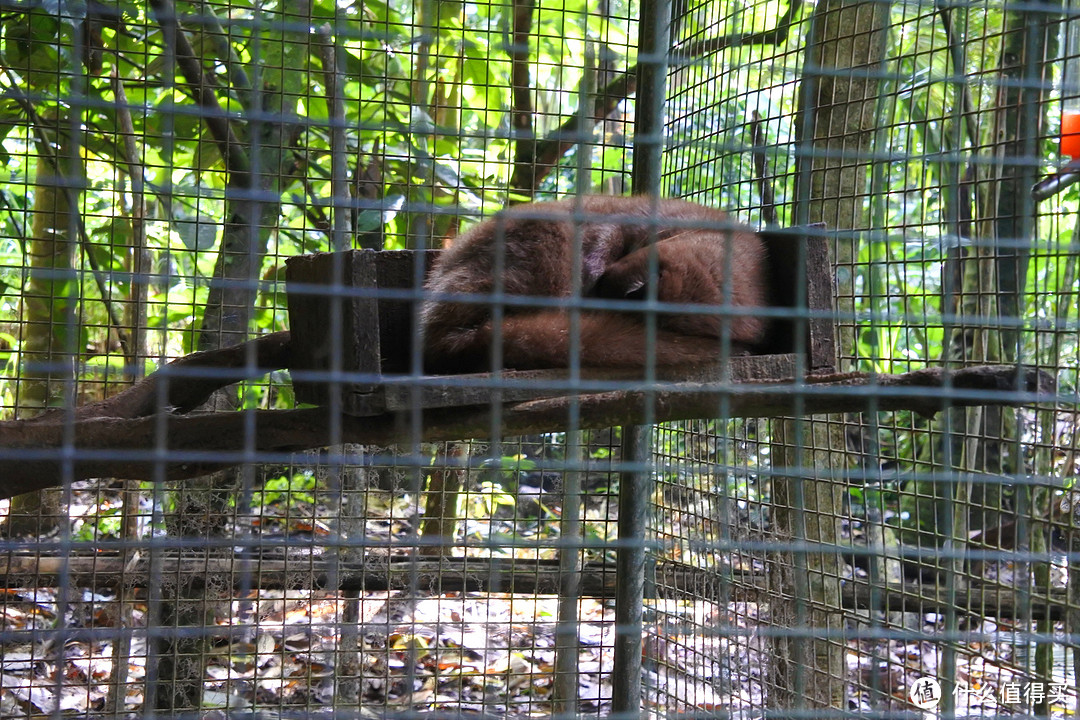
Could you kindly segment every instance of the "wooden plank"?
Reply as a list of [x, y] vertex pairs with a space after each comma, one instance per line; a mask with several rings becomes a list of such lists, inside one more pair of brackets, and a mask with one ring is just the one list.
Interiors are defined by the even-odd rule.
[[[320, 253], [290, 258], [286, 261], [286, 278], [289, 291], [289, 314], [294, 356], [290, 369], [294, 375], [294, 386], [299, 402], [327, 405], [334, 384], [325, 379], [305, 378], [303, 372], [327, 373], [337, 370], [344, 373], [380, 373], [380, 335], [377, 300], [373, 293], [349, 293], [353, 289], [377, 289], [375, 251], [355, 251], [344, 253]], [[358, 395], [382, 394], [376, 382], [364, 383], [348, 383], [350, 389], [341, 391], [345, 399]], [[336, 349], [340, 362], [336, 368], [332, 358]], [[347, 401], [345, 411], [351, 411]], [[341, 328], [338, 334], [332, 328]]]
[[[380, 332], [385, 340], [381, 347], [381, 369], [384, 374], [407, 373], [411, 370], [413, 341], [415, 337], [415, 320], [419, 316], [413, 300], [380, 297], [378, 301]], [[425, 277], [439, 251], [404, 251], [384, 251], [376, 254], [377, 286], [381, 289], [408, 290], [413, 289], [416, 279], [417, 254], [421, 254], [422, 272]]]
[[[575, 380], [566, 369], [550, 370], [504, 371], [496, 375], [487, 373], [435, 376], [385, 376], [385, 408], [389, 411], [404, 411], [417, 404], [424, 408], [436, 408], [490, 404], [494, 402], [513, 402], [616, 389], [615, 383], [622, 383], [621, 389], [627, 389], [626, 382], [640, 384], [641, 373], [637, 371], [583, 369]], [[696, 382], [708, 384], [723, 383], [741, 383], [788, 377], [793, 377], [796, 369], [793, 354], [732, 357], [727, 363], [656, 368], [656, 381], [648, 386], [661, 391], [673, 383]], [[612, 383], [611, 387], [602, 387], [602, 382]]]
[[[419, 560], [389, 555], [392, 543], [371, 546], [361, 560], [322, 557], [309, 551], [253, 548], [238, 553], [231, 550], [179, 551], [167, 548], [158, 550], [153, 564], [148, 557], [127, 558], [113, 554], [59, 556], [11, 553], [0, 558], [0, 588], [19, 589], [63, 583], [100, 592], [115, 591], [120, 585], [144, 591], [157, 576], [163, 575], [197, 587], [205, 586], [207, 578], [223, 579], [214, 588], [220, 594], [230, 582], [238, 591], [263, 590], [413, 590], [418, 587], [429, 593], [472, 591], [535, 594], [559, 594], [561, 573], [556, 561], [471, 557], [448, 557]], [[842, 588], [843, 607], [850, 609], [920, 613], [941, 612], [958, 608], [977, 617], [1015, 618], [1021, 610], [1030, 618], [1061, 619], [1069, 605], [1066, 588], [1051, 588], [1046, 598], [1025, 597], [1022, 606], [1012, 586], [975, 580], [970, 587], [949, 597], [942, 586], [920, 582], [890, 583], [886, 588], [869, 586], [865, 581], [847, 581]], [[766, 575], [731, 568], [699, 569], [679, 562], [661, 561], [655, 571], [659, 598], [684, 598], [688, 595], [725, 604], [735, 599], [762, 602], [770, 592]], [[583, 597], [613, 597], [615, 576], [610, 565], [586, 564], [582, 571]]]
[[[811, 372], [834, 372], [836, 367], [835, 344], [832, 319], [834, 278], [828, 250], [829, 244], [825, 237], [800, 233], [797, 229], [762, 234], [769, 260], [770, 303], [773, 307], [807, 309], [818, 316], [807, 319], [801, 310], [788, 317], [772, 318], [768, 338], [763, 353], [792, 353], [799, 349], [796, 332], [803, 332], [802, 350], [808, 353], [807, 370]], [[806, 273], [805, 282], [800, 282], [798, 260], [801, 246], [805, 248]], [[804, 288], [805, 297], [797, 297], [797, 290], [801, 284]]]
[[835, 280], [829, 256], [829, 245], [826, 237], [806, 236], [807, 278], [807, 308], [817, 316], [809, 318], [809, 370], [813, 373], [835, 372], [837, 368], [834, 314], [834, 300], [833, 293]]
[[294, 391], [299, 402], [321, 404], [325, 399], [325, 385], [305, 379], [302, 375], [304, 371], [324, 370], [328, 365], [330, 348], [323, 341], [324, 333], [321, 328], [327, 309], [324, 295], [304, 293], [298, 286], [304, 284], [322, 284], [322, 274], [316, 255], [305, 255], [286, 259], [286, 272], [290, 329], [293, 345], [290, 369], [293, 375]]

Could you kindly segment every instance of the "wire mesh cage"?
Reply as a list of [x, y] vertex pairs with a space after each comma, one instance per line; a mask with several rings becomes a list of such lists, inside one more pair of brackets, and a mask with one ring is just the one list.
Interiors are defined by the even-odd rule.
[[0, 8], [0, 154], [9, 170], [0, 183], [0, 546], [6, 592], [0, 598], [0, 717], [599, 717], [1006, 714], [1064, 717], [1077, 711], [1075, 514], [1080, 145], [1080, 19], [1070, 4], [885, 2], [448, 2], [29, 2]]

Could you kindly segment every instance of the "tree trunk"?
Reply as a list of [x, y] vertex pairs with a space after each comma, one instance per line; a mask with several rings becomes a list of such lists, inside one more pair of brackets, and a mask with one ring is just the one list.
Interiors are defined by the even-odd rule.
[[[889, 4], [849, 0], [828, 0], [815, 6], [804, 64], [798, 126], [797, 222], [824, 222], [836, 239], [830, 265], [850, 264], [856, 252], [857, 230], [865, 228], [869, 218], [862, 204], [871, 162], [869, 153], [877, 123], [875, 111], [890, 10]], [[777, 602], [768, 615], [772, 626], [785, 629], [834, 628], [840, 610], [838, 556], [817, 547], [834, 548], [838, 535], [837, 520], [841, 515], [841, 486], [831, 478], [845, 464], [843, 422], [780, 420], [774, 423], [774, 528], [780, 538], [806, 543], [806, 552], [780, 554], [776, 570], [777, 591], [794, 602]], [[780, 636], [773, 639], [776, 662], [772, 672], [776, 688], [769, 700], [770, 708], [805, 711], [844, 707], [845, 694], [843, 646], [832, 640]], [[851, 288], [839, 288], [839, 314], [853, 312]], [[842, 352], [854, 347], [854, 330], [847, 326], [837, 339]], [[818, 481], [815, 468], [820, 468], [826, 479]]]
[[[250, 125], [250, 135], [259, 134], [258, 155], [251, 161], [253, 187], [238, 187], [230, 183], [230, 195], [226, 205], [226, 218], [220, 249], [198, 339], [198, 350], [212, 350], [246, 342], [257, 292], [256, 287], [271, 232], [278, 224], [290, 126], [283, 119], [280, 94], [264, 94], [266, 113], [277, 121]], [[176, 508], [165, 518], [169, 536], [183, 539], [224, 537], [227, 533], [233, 499], [241, 487], [243, 474], [252, 468], [239, 467], [188, 480], [175, 495]], [[199, 708], [205, 670], [202, 660], [193, 663], [190, 658], [206, 658], [213, 637], [199, 635], [164, 638], [159, 642], [158, 681], [155, 701], [158, 712], [185, 712]], [[160, 602], [162, 621], [170, 627], [203, 627], [215, 604], [222, 601], [216, 586], [194, 587], [182, 583]], [[236, 391], [231, 386], [216, 392], [205, 405], [207, 410], [228, 411], [237, 409]]]
[[[34, 417], [49, 407], [63, 405], [67, 381], [71, 379], [74, 360], [78, 350], [76, 316], [79, 293], [74, 271], [75, 249], [70, 190], [65, 185], [72, 177], [56, 166], [44, 147], [37, 163], [31, 236], [28, 246], [29, 277], [24, 295], [21, 353], [23, 361], [17, 415], [21, 418]], [[57, 528], [62, 519], [60, 489], [22, 494], [13, 499], [5, 532], [8, 536], [48, 534]], [[68, 157], [67, 147], [59, 139], [54, 151], [61, 164]]]

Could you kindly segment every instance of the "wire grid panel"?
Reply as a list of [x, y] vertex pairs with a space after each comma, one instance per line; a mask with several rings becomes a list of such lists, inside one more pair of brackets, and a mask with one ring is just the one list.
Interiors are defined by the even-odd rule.
[[[909, 411], [885, 411], [883, 396], [871, 392], [861, 414], [814, 418], [813, 422], [773, 421], [756, 452], [745, 450], [747, 428], [689, 424], [667, 428], [658, 436], [655, 503], [657, 608], [649, 639], [657, 653], [655, 697], [664, 708], [750, 711], [781, 702], [885, 714], [914, 707], [974, 715], [1026, 711], [1062, 716], [1075, 707], [1074, 640], [1068, 633], [1068, 564], [1073, 546], [1073, 413], [1049, 406], [957, 408], [931, 418]], [[765, 222], [825, 221], [832, 230], [840, 368], [886, 374], [947, 363], [1023, 363], [1055, 375], [1067, 398], [1075, 389], [1076, 245], [1073, 178], [1051, 174], [1073, 154], [1067, 122], [1076, 93], [1074, 18], [1043, 9], [970, 4], [947, 10], [924, 2], [895, 6], [819, 4], [803, 29], [805, 57], [770, 45], [757, 63], [753, 50], [719, 50], [714, 64], [689, 62], [673, 71], [667, 129], [680, 142], [665, 158], [664, 191], [701, 196]], [[719, 36], [745, 18], [704, 7], [689, 10], [684, 47]], [[772, 539], [769, 560], [743, 570], [741, 562], [764, 539]], [[687, 447], [725, 449], [709, 463], [697, 463]], [[736, 509], [727, 530], [715, 529], [716, 506]], [[749, 527], [760, 532], [758, 543], [733, 540]], [[677, 495], [667, 487], [673, 473], [681, 477]], [[723, 170], [730, 173], [711, 183], [700, 178]], [[663, 534], [681, 519], [684, 533]], [[812, 112], [788, 113], [792, 101]], [[708, 577], [686, 579], [704, 566]], [[793, 683], [792, 664], [805, 668]], [[695, 36], [694, 22], [709, 28]]]
[[[300, 440], [318, 421], [301, 416], [283, 445], [263, 446], [258, 418], [297, 407], [290, 377], [272, 345], [287, 323], [283, 280], [285, 258], [346, 247], [393, 250], [439, 247], [517, 192], [563, 192], [577, 183], [578, 165], [558, 142], [536, 148], [557, 160], [543, 173], [528, 173], [525, 159], [512, 160], [521, 135], [554, 135], [580, 100], [566, 89], [623, 77], [633, 54], [631, 7], [614, 4], [601, 17], [546, 7], [522, 14], [509, 7], [278, 5], [155, 2], [18, 7], [2, 17], [4, 90], [11, 102], [1, 148], [11, 171], [3, 185], [3, 420], [28, 421], [52, 407], [68, 408], [44, 419], [63, 436], [56, 444], [4, 442], [5, 578], [0, 717], [76, 712], [106, 716], [191, 716], [218, 709], [334, 714], [435, 710], [518, 715], [550, 714], [561, 696], [589, 714], [610, 713], [613, 615], [603, 598], [614, 584], [611, 560], [618, 436], [601, 430], [578, 439], [581, 460], [568, 460], [563, 434], [434, 444], [402, 434], [398, 442], [334, 443], [347, 424], [335, 417], [321, 443]], [[625, 89], [582, 152], [604, 160], [590, 170], [598, 191], [625, 192], [628, 133]], [[589, 563], [588, 598], [558, 599], [568, 573], [559, 563], [566, 467], [576, 468], [575, 516], [591, 538], [567, 566]], [[132, 419], [103, 446], [84, 445], [83, 418]], [[166, 366], [170, 360], [240, 346], [232, 361]], [[172, 422], [198, 409], [220, 413], [194, 420], [195, 439]], [[243, 416], [257, 424], [206, 432], [198, 425]], [[507, 121], [513, 104], [529, 108], [527, 129]], [[120, 393], [151, 374], [135, 395]], [[238, 346], [254, 336], [271, 344]], [[243, 381], [210, 397], [209, 389]]]
[[[11, 498], [3, 528], [7, 586], [0, 640], [0, 714], [185, 715], [221, 709], [338, 716], [447, 711], [488, 715], [761, 714], [768, 709], [888, 713], [937, 703], [961, 713], [1074, 712], [1071, 570], [1076, 415], [1066, 405], [1040, 404], [1015, 380], [982, 393], [945, 384], [946, 410], [932, 419], [903, 408], [884, 376], [925, 367], [1023, 364], [1057, 378], [1062, 401], [1074, 400], [1077, 347], [1076, 191], [1063, 173], [1052, 201], [1034, 202], [1029, 187], [1060, 164], [1057, 136], [1076, 83], [1062, 69], [1080, 51], [1056, 39], [1079, 22], [1054, 5], [675, 4], [667, 28], [657, 6], [551, 7], [541, 4], [151, 3], [12, 7], [0, 20], [5, 100], [0, 332], [3, 354], [0, 488]], [[573, 286], [567, 297], [522, 299], [502, 285], [466, 300], [490, 315], [496, 337], [521, 308], [568, 309], [581, 332], [592, 312], [638, 315], [654, 359], [671, 318], [719, 319], [715, 374], [666, 376], [662, 362], [626, 376], [579, 366], [588, 335], [568, 341], [569, 373], [426, 376], [417, 320], [429, 250], [443, 249], [512, 200], [625, 194], [632, 189], [695, 200], [759, 229], [824, 222], [836, 278], [836, 312], [808, 302], [811, 237], [772, 262], [791, 269], [787, 307], [664, 305], [658, 255], [646, 263], [652, 278], [619, 299]], [[324, 283], [290, 284], [289, 310], [313, 298], [323, 345], [289, 346], [285, 259], [349, 248], [409, 253], [398, 285], [346, 277], [347, 260], [331, 260]], [[645, 202], [636, 221], [577, 202], [542, 220], [574, 218], [567, 244], [577, 255], [596, 226], [655, 235], [733, 230], [713, 217], [674, 224]], [[804, 374], [816, 368], [807, 328], [826, 318], [842, 369], [879, 374], [867, 384], [832, 391], [850, 404], [823, 404]], [[768, 416], [844, 407], [845, 415], [742, 420], [737, 373], [795, 380]], [[780, 354], [738, 356], [737, 322], [758, 314], [794, 331]], [[691, 377], [709, 392], [692, 421], [660, 423], [673, 383]], [[496, 222], [493, 279], [514, 259]], [[632, 81], [639, 68], [660, 70], [664, 91]], [[660, 56], [636, 50], [647, 33], [663, 38]], [[318, 409], [302, 406], [305, 382], [321, 387]], [[663, 132], [634, 131], [640, 117], [661, 117]], [[723, 282], [739, 284], [749, 269], [726, 267]]]

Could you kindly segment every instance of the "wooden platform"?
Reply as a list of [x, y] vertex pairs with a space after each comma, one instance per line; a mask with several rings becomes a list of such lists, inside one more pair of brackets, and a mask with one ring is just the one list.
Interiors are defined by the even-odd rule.
[[[339, 388], [344, 413], [362, 417], [417, 407], [428, 408], [486, 405], [494, 401], [511, 402], [640, 386], [639, 372], [585, 370], [573, 379], [566, 370], [512, 371], [490, 374], [432, 376], [411, 374], [416, 336], [415, 317], [421, 295], [414, 290], [432, 264], [438, 251], [357, 251], [321, 253], [290, 258], [286, 264], [290, 323], [294, 350], [290, 369], [298, 402], [326, 405], [331, 387]], [[777, 307], [792, 307], [793, 313], [771, 321], [768, 354], [731, 357], [725, 362], [693, 367], [659, 368], [655, 377], [659, 388], [666, 382], [748, 382], [793, 377], [800, 367], [794, 352], [796, 327], [805, 331], [802, 347], [808, 355], [801, 369], [809, 374], [835, 371], [835, 349], [831, 316], [833, 275], [824, 238], [794, 234], [771, 240], [773, 299]], [[800, 284], [795, 274], [799, 243], [805, 243], [807, 264], [806, 302], [797, 302], [794, 291]], [[330, 374], [335, 371], [364, 381], [331, 383]], [[801, 322], [796, 319], [798, 306], [810, 309], [812, 317]]]

